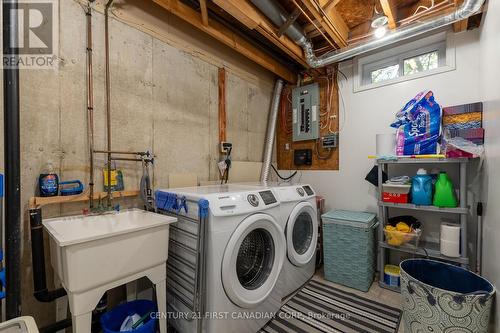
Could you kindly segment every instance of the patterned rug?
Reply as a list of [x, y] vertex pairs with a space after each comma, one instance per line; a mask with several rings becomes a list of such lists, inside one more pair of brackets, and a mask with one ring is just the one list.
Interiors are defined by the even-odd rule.
[[401, 315], [401, 310], [361, 297], [357, 295], [325, 284], [313, 279], [282, 307], [276, 317], [267, 324], [260, 332], [273, 333], [319, 333], [323, 332], [334, 333], [366, 332], [381, 333], [394, 333], [398, 331]]

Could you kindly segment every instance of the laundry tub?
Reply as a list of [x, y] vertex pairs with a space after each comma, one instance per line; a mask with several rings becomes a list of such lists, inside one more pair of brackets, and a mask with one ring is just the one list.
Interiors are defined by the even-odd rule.
[[403, 319], [406, 332], [418, 333], [431, 332], [437, 333], [446, 332], [465, 332], [484, 333], [488, 332], [488, 328], [492, 302], [496, 291], [494, 286], [484, 278], [463, 268], [437, 261], [426, 259], [409, 259], [401, 262], [401, 291], [403, 299]]
[[0, 333], [39, 333], [36, 323], [32, 317], [24, 316], [26, 317], [20, 317], [1, 323], [0, 324]]

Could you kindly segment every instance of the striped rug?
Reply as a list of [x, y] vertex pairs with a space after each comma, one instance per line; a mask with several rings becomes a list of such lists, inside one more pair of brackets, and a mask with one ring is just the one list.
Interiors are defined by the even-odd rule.
[[383, 333], [394, 333], [398, 331], [401, 314], [401, 310], [364, 298], [352, 293], [336, 288], [313, 279], [282, 307], [276, 317], [267, 324], [260, 332], [273, 333], [319, 333], [323, 332], [334, 333], [366, 332]]

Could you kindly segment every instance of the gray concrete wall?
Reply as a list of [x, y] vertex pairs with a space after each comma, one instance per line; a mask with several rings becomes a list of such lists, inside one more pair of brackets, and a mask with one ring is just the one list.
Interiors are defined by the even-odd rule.
[[[137, 150], [152, 148], [158, 156], [155, 171], [155, 187], [167, 187], [169, 173], [189, 172], [198, 174], [200, 180], [213, 180], [217, 178], [218, 110], [217, 75], [218, 67], [224, 66], [228, 69], [227, 88], [228, 140], [234, 143], [234, 159], [242, 161], [261, 161], [268, 114], [274, 79], [273, 75], [188, 25], [158, 8], [143, 7], [145, 2], [135, 1], [119, 2], [112, 15], [128, 23], [113, 19], [110, 24], [111, 44], [112, 136], [114, 150]], [[86, 103], [86, 36], [84, 11], [76, 1], [60, 0], [60, 68], [54, 71], [22, 71], [21, 77], [22, 205], [24, 210], [23, 229], [23, 314], [34, 315], [41, 326], [55, 321], [54, 305], [37, 303], [32, 296], [31, 258], [28, 214], [28, 201], [35, 193], [37, 177], [49, 160], [53, 162], [62, 180], [80, 179], [87, 184], [89, 179]], [[96, 148], [105, 149], [104, 40], [104, 17], [97, 12], [94, 19], [95, 139]], [[142, 167], [135, 163], [118, 163], [119, 168], [124, 171], [126, 188], [137, 190]], [[44, 218], [81, 212], [84, 205], [73, 204], [44, 208]], [[102, 190], [102, 172], [104, 156], [96, 158], [96, 190]], [[138, 204], [133, 199], [121, 203], [125, 206]], [[157, 23], [158, 29], [153, 31], [146, 27]]]

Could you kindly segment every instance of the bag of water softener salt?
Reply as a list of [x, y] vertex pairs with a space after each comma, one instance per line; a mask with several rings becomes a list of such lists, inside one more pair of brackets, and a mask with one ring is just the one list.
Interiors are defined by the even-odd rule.
[[432, 91], [423, 91], [418, 94], [403, 107], [396, 115], [396, 119], [391, 125], [391, 127], [397, 128], [397, 136], [396, 153], [398, 156], [405, 155], [418, 155], [435, 154], [439, 153], [439, 142], [441, 134], [441, 124], [442, 110], [440, 105], [436, 102]]

